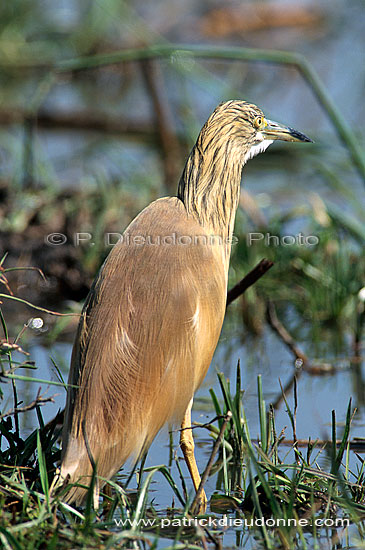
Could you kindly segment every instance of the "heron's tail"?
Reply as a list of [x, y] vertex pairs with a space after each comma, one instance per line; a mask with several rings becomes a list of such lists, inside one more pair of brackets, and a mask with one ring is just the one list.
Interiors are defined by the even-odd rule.
[[72, 437], [67, 441], [67, 444], [58, 474], [52, 484], [54, 491], [66, 486], [70, 487], [62, 497], [62, 500], [69, 504], [82, 505], [85, 500], [91, 484], [93, 484], [93, 491], [94, 507], [98, 509], [99, 494], [107, 479], [111, 478], [127, 460], [131, 455], [134, 459], [138, 459], [150, 442], [143, 433], [141, 438], [135, 437], [124, 438], [117, 443], [111, 441], [102, 448], [99, 445], [97, 453], [93, 454], [85, 440], [82, 436], [78, 438]]
[[97, 508], [98, 504], [100, 488], [100, 481], [97, 475], [98, 473], [97, 465], [92, 458], [90, 459], [84, 446], [82, 449], [77, 440], [72, 440], [69, 445], [60, 467], [57, 470], [50, 489], [53, 496], [62, 489], [67, 487], [67, 491], [62, 494], [62, 500], [69, 504], [74, 504], [78, 506], [83, 504], [90, 488], [93, 492], [94, 507]]

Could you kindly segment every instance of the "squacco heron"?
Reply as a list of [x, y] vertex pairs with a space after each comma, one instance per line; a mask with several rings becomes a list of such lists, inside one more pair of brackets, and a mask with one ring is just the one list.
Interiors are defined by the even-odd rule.
[[[191, 428], [191, 412], [194, 394], [205, 377], [219, 338], [226, 308], [227, 281], [234, 222], [239, 199], [242, 168], [248, 160], [264, 150], [275, 140], [310, 142], [308, 137], [290, 128], [268, 120], [257, 106], [241, 100], [232, 100], [219, 105], [204, 125], [186, 163], [178, 187], [177, 196], [157, 200], [145, 208], [131, 223], [100, 269], [86, 300], [81, 316], [72, 355], [62, 446], [61, 477], [87, 486], [95, 463], [99, 477], [110, 479], [129, 457], [140, 458], [164, 424], [181, 422], [180, 444], [196, 491], [199, 487], [200, 477], [194, 455], [194, 444]], [[73, 485], [67, 495], [68, 502], [82, 503], [87, 489]], [[200, 510], [206, 509], [206, 495], [201, 492]], [[95, 500], [103, 483], [98, 477]]]

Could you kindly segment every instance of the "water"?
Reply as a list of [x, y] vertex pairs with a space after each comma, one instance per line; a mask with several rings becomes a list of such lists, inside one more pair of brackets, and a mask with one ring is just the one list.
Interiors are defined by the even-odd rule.
[[[221, 372], [235, 384], [237, 360], [240, 360], [242, 383], [244, 394], [243, 402], [250, 425], [252, 435], [258, 433], [257, 376], [261, 374], [266, 403], [275, 403], [281, 394], [279, 379], [283, 387], [291, 380], [295, 370], [292, 355], [278, 338], [268, 328], [260, 339], [250, 339], [244, 344], [239, 334], [244, 331], [239, 324], [232, 331], [232, 314], [224, 325], [220, 339], [207, 376], [196, 394], [194, 410], [197, 417], [204, 418], [204, 422], [215, 414], [210, 399], [209, 389], [213, 388], [216, 394], [220, 395], [216, 373]], [[344, 422], [349, 398], [352, 397], [352, 404], [358, 411], [355, 417], [352, 433], [352, 437], [361, 436], [365, 423], [365, 396], [363, 390], [365, 382], [365, 369], [362, 363], [356, 369], [345, 356], [333, 357], [329, 348], [328, 357], [322, 357], [321, 362], [327, 361], [339, 369], [334, 373], [314, 376], [304, 371], [298, 379], [298, 399], [297, 434], [299, 439], [316, 438], [326, 438], [330, 434], [331, 410], [336, 409], [338, 423]], [[16, 372], [23, 375], [55, 382], [60, 380], [54, 364], [55, 362], [64, 380], [67, 381], [72, 346], [69, 342], [55, 344], [48, 348], [42, 345], [39, 337], [29, 344], [30, 355], [27, 359], [35, 362], [37, 369], [22, 369]], [[39, 387], [50, 396], [54, 396], [54, 404], [49, 404], [42, 409], [46, 423], [54, 417], [58, 409], [63, 409], [65, 402], [65, 391], [62, 387], [21, 381], [17, 381], [18, 394], [25, 403], [30, 402], [35, 396]], [[282, 403], [276, 412], [278, 428], [287, 425], [289, 420]], [[12, 394], [8, 383], [5, 387], [5, 409], [12, 407]], [[32, 420], [29, 415], [23, 415], [27, 422], [23, 429], [31, 431], [36, 423], [35, 413]], [[24, 356], [14, 352], [13, 357], [14, 361], [24, 361]], [[288, 396], [289, 402], [293, 403], [292, 391]], [[289, 429], [286, 437], [292, 438]]]

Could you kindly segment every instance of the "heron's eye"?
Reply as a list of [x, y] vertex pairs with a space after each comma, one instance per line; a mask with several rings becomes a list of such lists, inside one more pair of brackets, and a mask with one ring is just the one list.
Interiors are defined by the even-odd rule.
[[265, 120], [263, 116], [257, 116], [254, 121], [254, 126], [258, 129], [260, 129], [265, 126]]

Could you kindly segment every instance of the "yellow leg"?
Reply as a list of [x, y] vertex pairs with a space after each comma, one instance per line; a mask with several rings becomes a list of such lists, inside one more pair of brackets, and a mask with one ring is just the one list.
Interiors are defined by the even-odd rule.
[[[201, 479], [196, 462], [194, 452], [194, 441], [191, 426], [191, 412], [193, 400], [191, 400], [185, 413], [181, 426], [180, 445], [196, 491], [197, 491], [201, 481]], [[200, 497], [200, 502], [198, 506], [198, 513], [205, 513], [207, 504], [207, 498], [204, 490], [202, 490]]]

